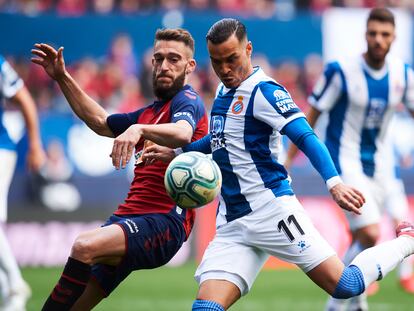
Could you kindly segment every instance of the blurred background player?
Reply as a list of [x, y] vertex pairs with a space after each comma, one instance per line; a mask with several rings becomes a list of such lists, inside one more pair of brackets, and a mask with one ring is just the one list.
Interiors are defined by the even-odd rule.
[[[395, 179], [390, 174], [396, 164], [385, 160], [387, 150], [385, 138], [389, 129], [389, 123], [398, 105], [403, 102], [414, 117], [414, 75], [412, 69], [400, 60], [387, 55], [395, 38], [395, 23], [393, 13], [385, 8], [375, 8], [370, 11], [366, 26], [366, 34], [367, 50], [363, 55], [354, 59], [343, 60], [327, 64], [324, 73], [316, 85], [309, 99], [311, 107], [307, 115], [309, 125], [314, 126], [322, 112], [328, 115], [325, 143], [344, 182], [353, 185], [362, 191], [367, 201], [362, 210], [362, 215], [346, 214], [352, 233], [353, 241], [344, 258], [344, 262], [348, 264], [364, 249], [374, 246], [379, 239], [380, 231], [379, 224], [389, 190], [389, 181]], [[368, 308], [364, 294], [350, 301], [350, 310], [364, 310]], [[327, 305], [328, 310], [342, 310], [346, 301], [330, 298]], [[407, 291], [412, 292], [413, 278], [408, 278], [401, 283]], [[298, 148], [291, 145], [287, 159], [287, 165], [289, 166]], [[407, 217], [406, 210], [398, 217]], [[402, 205], [399, 209], [406, 209]]]
[[183, 145], [204, 136], [207, 131], [207, 117], [202, 100], [187, 82], [189, 75], [195, 70], [196, 64], [194, 57], [194, 40], [188, 31], [181, 29], [164, 29], [156, 32], [152, 60], [153, 91], [156, 98], [153, 104], [130, 113], [109, 115], [102, 107], [85, 93], [66, 70], [63, 55], [63, 46], [57, 50], [46, 44], [36, 44], [32, 51], [37, 57], [32, 58], [33, 62], [42, 66], [49, 76], [57, 82], [74, 112], [97, 134], [109, 137], [116, 137], [111, 155], [113, 165], [118, 169], [127, 165], [127, 156], [136, 158], [134, 176], [127, 198], [101, 228], [80, 234], [75, 241], [61, 277], [44, 305], [42, 310], [89, 310], [106, 297], [134, 270], [155, 268], [164, 265], [175, 255], [191, 232], [196, 212], [189, 210], [182, 210], [167, 196], [163, 181], [167, 164], [160, 162], [144, 165], [140, 156], [145, 146], [153, 142], [175, 147]]
[[[406, 257], [414, 253], [414, 227], [407, 222], [397, 228], [398, 238], [365, 250], [345, 266], [332, 248], [317, 231], [293, 193], [286, 169], [278, 162], [280, 135], [285, 135], [304, 152], [323, 179], [335, 202], [343, 209], [359, 215], [365, 200], [359, 191], [344, 184], [341, 180], [325, 145], [318, 139], [286, 89], [264, 73], [260, 67], [253, 67], [251, 62], [252, 44], [248, 39], [245, 26], [239, 20], [228, 18], [216, 22], [209, 30], [206, 37], [212, 67], [222, 83], [219, 84], [211, 113], [210, 134], [197, 141], [178, 149], [177, 153], [191, 151], [211, 153], [221, 170], [223, 178], [216, 221], [216, 234], [206, 250], [195, 274], [199, 288], [192, 311], [224, 311], [249, 292], [259, 272], [270, 255], [297, 265], [317, 285], [334, 297], [344, 299], [361, 294], [369, 284], [382, 278]], [[155, 144], [144, 151], [146, 159], [162, 158], [157, 155], [161, 150]]]
[[39, 134], [37, 111], [34, 101], [24, 85], [23, 81], [17, 74], [6, 60], [0, 54], [0, 154], [0, 272], [3, 276], [0, 280], [0, 290], [3, 295], [2, 300], [1, 310], [19, 311], [25, 309], [26, 302], [31, 294], [30, 288], [23, 279], [11, 249], [6, 238], [4, 230], [7, 217], [7, 198], [17, 158], [16, 147], [9, 136], [7, 131], [2, 122], [3, 116], [3, 99], [7, 99], [18, 107], [21, 111], [25, 120], [29, 145], [27, 155], [27, 165], [29, 170], [34, 171], [39, 171], [45, 160], [45, 156]]

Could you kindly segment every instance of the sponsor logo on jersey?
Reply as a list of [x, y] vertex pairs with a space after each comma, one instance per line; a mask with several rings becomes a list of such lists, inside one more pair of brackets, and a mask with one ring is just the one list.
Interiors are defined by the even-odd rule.
[[188, 117], [191, 121], [194, 126], [195, 124], [195, 122], [193, 116], [190, 112], [178, 112], [174, 114], [173, 117], [176, 118], [181, 117], [179, 116], [184, 116]]
[[278, 108], [282, 114], [294, 109], [299, 109], [298, 107], [293, 101], [289, 93], [285, 91], [281, 90], [275, 90], [273, 94], [276, 100], [275, 104]]
[[212, 127], [211, 128], [211, 148], [213, 152], [221, 148], [225, 148], [226, 146], [223, 130], [224, 130], [224, 120], [223, 116], [212, 116], [211, 123]]
[[233, 103], [232, 108], [232, 113], [238, 115], [236, 114], [240, 114], [243, 110], [244, 106], [243, 101], [243, 96], [239, 96], [237, 101]]

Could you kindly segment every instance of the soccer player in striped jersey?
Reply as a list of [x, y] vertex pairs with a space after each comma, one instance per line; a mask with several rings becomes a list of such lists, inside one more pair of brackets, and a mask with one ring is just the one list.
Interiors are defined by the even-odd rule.
[[45, 153], [42, 146], [38, 127], [37, 110], [33, 99], [25, 86], [23, 81], [18, 75], [7, 61], [0, 54], [0, 271], [6, 278], [0, 278], [0, 291], [4, 293], [3, 302], [0, 306], [0, 310], [20, 311], [25, 310], [25, 305], [27, 300], [30, 296], [30, 289], [23, 279], [11, 249], [7, 241], [3, 228], [4, 225], [7, 220], [7, 198], [17, 158], [16, 147], [10, 138], [8, 133], [3, 123], [3, 100], [8, 99], [20, 109], [25, 119], [29, 146], [27, 157], [28, 168], [33, 171], [39, 171], [45, 160]]
[[[411, 68], [399, 59], [387, 55], [395, 38], [395, 23], [393, 13], [385, 8], [372, 9], [368, 17], [366, 33], [367, 50], [362, 56], [328, 63], [322, 76], [315, 86], [309, 101], [311, 106], [307, 116], [310, 125], [314, 126], [320, 115], [325, 112], [328, 117], [325, 142], [337, 169], [344, 182], [356, 187], [365, 195], [366, 201], [361, 215], [346, 213], [353, 236], [353, 241], [344, 258], [345, 263], [349, 263], [355, 256], [363, 250], [376, 244], [379, 237], [379, 223], [389, 191], [387, 181], [394, 178], [389, 174], [395, 164], [385, 160], [387, 150], [385, 138], [389, 129], [389, 123], [398, 104], [403, 102], [414, 117], [414, 74]], [[367, 309], [367, 304], [363, 296], [351, 302], [353, 308]], [[338, 310], [345, 302], [331, 299], [326, 306], [328, 310]], [[414, 279], [409, 278], [401, 282], [405, 289], [412, 293]], [[290, 163], [297, 149], [293, 145], [286, 160]], [[396, 209], [405, 207], [396, 205]]]
[[[223, 19], [212, 25], [206, 37], [212, 66], [222, 82], [218, 87], [211, 114], [209, 135], [176, 151], [199, 151], [211, 154], [221, 169], [223, 180], [216, 222], [216, 235], [206, 250], [194, 276], [199, 284], [199, 290], [192, 311], [225, 311], [242, 296], [248, 293], [258, 273], [270, 255], [297, 265], [319, 286], [334, 297], [343, 299], [361, 294], [370, 283], [383, 277], [401, 261], [414, 252], [414, 227], [405, 223], [398, 228], [399, 238], [366, 250], [355, 258], [350, 265], [345, 266], [332, 248], [317, 231], [294, 194], [289, 182], [286, 170], [277, 160], [281, 134], [287, 135], [309, 158], [324, 180], [335, 202], [344, 209], [359, 214], [365, 199], [361, 193], [343, 183], [324, 144], [318, 139], [286, 89], [264, 73], [261, 68], [251, 66], [252, 43], [248, 41], [245, 27], [240, 21], [233, 19]], [[157, 158], [162, 149], [152, 145], [145, 153], [145, 159]]]
[[74, 112], [96, 133], [103, 136], [116, 137], [111, 155], [113, 164], [117, 169], [124, 168], [134, 153], [136, 158], [134, 176], [127, 198], [101, 228], [80, 234], [75, 241], [61, 277], [44, 305], [42, 310], [89, 310], [106, 297], [134, 270], [155, 268], [164, 265], [175, 255], [191, 232], [195, 216], [194, 210], [182, 210], [168, 197], [163, 182], [167, 163], [157, 162], [147, 165], [141, 159], [142, 150], [153, 143], [164, 144], [171, 147], [178, 147], [204, 136], [207, 132], [207, 116], [202, 100], [187, 82], [196, 65], [194, 58], [194, 40], [188, 31], [181, 29], [166, 29], [156, 31], [152, 61], [153, 67], [153, 88], [156, 99], [153, 104], [131, 113], [110, 115], [96, 102], [84, 93], [65, 69], [62, 47], [57, 50], [46, 44], [36, 44], [32, 51], [37, 57], [32, 58], [33, 62], [42, 66], [52, 79], [56, 80]]

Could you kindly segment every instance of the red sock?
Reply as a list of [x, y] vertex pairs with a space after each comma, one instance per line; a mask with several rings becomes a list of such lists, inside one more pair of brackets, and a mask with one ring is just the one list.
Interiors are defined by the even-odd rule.
[[69, 257], [61, 277], [43, 306], [42, 311], [61, 311], [70, 310], [70, 309], [81, 295], [85, 289], [90, 277], [91, 271], [91, 266], [73, 258]]

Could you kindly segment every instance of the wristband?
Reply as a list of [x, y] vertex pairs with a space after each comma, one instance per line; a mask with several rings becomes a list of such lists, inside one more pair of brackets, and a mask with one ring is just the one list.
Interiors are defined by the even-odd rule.
[[338, 184], [343, 183], [343, 182], [340, 176], [335, 176], [330, 178], [326, 181], [326, 185], [328, 189], [329, 190], [330, 190], [335, 186]]

